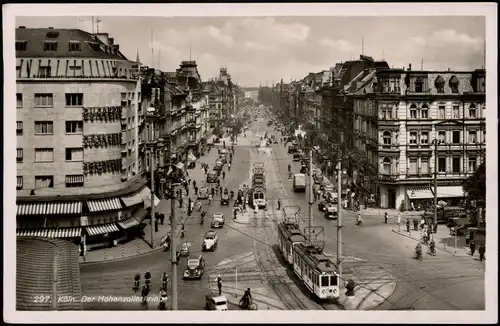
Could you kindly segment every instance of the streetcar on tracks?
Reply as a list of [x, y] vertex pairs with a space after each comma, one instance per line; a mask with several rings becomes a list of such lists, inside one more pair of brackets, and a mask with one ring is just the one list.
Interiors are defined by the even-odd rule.
[[[285, 209], [290, 207], [284, 207], [284, 220], [278, 224], [278, 245], [281, 253], [286, 261], [291, 267], [298, 278], [303, 281], [306, 288], [318, 298], [322, 300], [330, 300], [339, 297], [340, 293], [339, 284], [339, 275], [336, 265], [323, 252], [324, 243], [311, 239], [307, 239], [306, 234], [310, 234], [310, 232], [301, 232], [298, 221], [299, 208], [295, 214], [287, 214]], [[315, 232], [316, 237], [323, 231], [322, 228], [319, 232]]]

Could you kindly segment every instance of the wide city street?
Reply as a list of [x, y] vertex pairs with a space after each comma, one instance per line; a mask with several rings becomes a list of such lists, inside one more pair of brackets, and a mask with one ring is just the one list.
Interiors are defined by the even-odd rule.
[[[205, 273], [201, 280], [181, 280], [187, 258], [182, 258], [178, 266], [179, 283], [178, 292], [178, 307], [182, 310], [198, 310], [204, 308], [205, 295], [215, 289], [215, 279], [219, 274], [228, 284], [226, 290], [242, 293], [243, 284], [249, 286], [268, 281], [263, 265], [267, 260], [282, 261], [276, 250], [277, 238], [276, 225], [283, 219], [283, 213], [278, 211], [278, 199], [286, 212], [298, 212], [302, 230], [308, 223], [308, 193], [295, 193], [292, 189], [292, 180], [288, 179], [287, 165], [292, 163], [292, 172], [297, 173], [300, 167], [287, 152], [283, 143], [273, 144], [267, 147], [257, 148], [253, 144], [267, 133], [281, 137], [272, 127], [266, 127], [267, 119], [260, 119], [251, 124], [245, 135], [239, 135], [231, 170], [225, 164], [226, 177], [220, 185], [236, 192], [240, 185], [250, 184], [251, 171], [255, 162], [264, 162], [267, 181], [267, 210], [261, 209], [254, 220], [247, 218], [247, 225], [233, 221], [232, 205], [221, 205], [217, 195], [210, 206], [206, 200], [204, 206], [209, 216], [202, 227], [197, 210], [187, 222], [185, 240], [192, 243], [191, 254], [195, 256], [200, 253], [204, 233], [210, 229], [210, 217], [217, 212], [224, 213], [226, 224], [222, 229], [217, 229], [219, 243], [216, 251], [203, 253], [206, 263]], [[439, 251], [437, 256], [426, 255], [422, 262], [412, 259], [415, 244], [412, 240], [392, 232], [393, 224], [383, 224], [383, 216], [365, 216], [363, 227], [354, 226], [357, 213], [343, 211], [344, 226], [343, 231], [343, 254], [345, 258], [344, 279], [349, 278], [350, 266], [357, 265], [355, 261], [346, 262], [350, 256], [369, 263], [374, 276], [378, 268], [391, 274], [397, 285], [393, 295], [383, 299], [377, 309], [392, 310], [410, 309], [457, 310], [484, 309], [484, 265], [474, 260], [457, 257]], [[113, 262], [105, 262], [81, 267], [83, 293], [87, 296], [100, 295], [132, 296], [133, 274], [149, 270], [153, 274], [152, 289], [153, 295], [159, 291], [161, 273], [166, 272], [171, 275], [170, 253], [154, 252], [125, 260]], [[333, 305], [327, 308], [316, 305], [293, 273], [286, 272], [285, 267], [275, 264], [290, 280], [288, 286], [298, 290], [291, 301], [282, 291], [277, 295], [289, 309], [338, 309]], [[315, 203], [313, 211], [313, 225], [324, 228], [317, 238], [325, 243], [325, 252], [335, 262], [337, 221], [324, 218]], [[86, 302], [83, 309], [103, 310], [116, 309], [130, 310], [141, 309], [157, 309], [155, 302], [145, 306], [136, 301], [128, 303], [117, 302], [102, 303]], [[381, 283], [392, 281], [382, 276]], [[239, 285], [234, 286], [236, 272]], [[230, 305], [229, 309], [239, 309], [234, 305]]]

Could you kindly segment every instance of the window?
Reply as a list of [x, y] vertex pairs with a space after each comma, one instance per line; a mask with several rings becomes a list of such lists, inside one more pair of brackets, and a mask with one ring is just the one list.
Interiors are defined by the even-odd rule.
[[69, 134], [82, 134], [83, 132], [83, 121], [66, 121], [66, 133]]
[[483, 130], [483, 141], [482, 139], [483, 143], [486, 143], [486, 130]]
[[23, 100], [22, 93], [16, 93], [16, 107], [18, 108], [23, 106]]
[[446, 142], [446, 131], [438, 131], [438, 143], [441, 144], [447, 143]]
[[53, 176], [35, 176], [35, 188], [37, 189], [48, 188], [52, 188], [54, 187]]
[[392, 164], [391, 163], [391, 159], [386, 157], [386, 158], [383, 159], [383, 173], [386, 174], [391, 174], [391, 168]]
[[57, 39], [59, 35], [59, 32], [53, 31], [51, 31], [46, 33], [46, 38], [49, 39]]
[[438, 109], [438, 119], [445, 119], [445, 106], [439, 106]]
[[468, 142], [474, 144], [477, 142], [477, 132], [475, 131], [469, 131], [468, 134]]
[[329, 286], [329, 276], [321, 276], [321, 285], [322, 287], [327, 286]]
[[15, 44], [15, 50], [18, 51], [26, 51], [27, 49], [27, 41], [16, 41]]
[[52, 107], [53, 105], [53, 94], [35, 94], [35, 107]]
[[52, 162], [54, 161], [54, 153], [52, 148], [39, 148], [35, 149], [35, 162], [39, 163]]
[[435, 85], [438, 93], [444, 93], [444, 89], [445, 81], [442, 76], [439, 76], [436, 78]]
[[421, 158], [421, 164], [420, 173], [423, 174], [428, 174], [429, 172], [429, 159], [427, 158]]
[[17, 148], [17, 157], [16, 155], [17, 162], [23, 162], [23, 149], [21, 148]]
[[429, 142], [429, 133], [427, 132], [421, 132], [420, 143], [423, 144], [428, 144]]
[[415, 81], [415, 92], [420, 93], [424, 91], [423, 88], [423, 81], [421, 77], [417, 77]]
[[410, 108], [410, 119], [417, 119], [417, 109], [415, 105], [412, 105]]
[[66, 152], [65, 150], [66, 156], [66, 161], [83, 161], [83, 148], [66, 148]]
[[416, 174], [417, 172], [417, 159], [410, 159], [409, 162], [409, 174]]
[[456, 76], [452, 76], [450, 79], [449, 84], [452, 93], [458, 93], [458, 88], [459, 82], [457, 77]]
[[473, 105], [472, 104], [469, 108], [469, 118], [472, 119], [476, 119], [477, 115], [477, 111], [475, 106]]
[[69, 51], [81, 51], [81, 43], [77, 42], [70, 42], [69, 45]]
[[51, 42], [45, 41], [44, 44], [44, 51], [57, 51], [57, 42]]
[[66, 105], [67, 107], [76, 106], [82, 106], [83, 104], [83, 94], [79, 93], [76, 93], [72, 94], [65, 94], [66, 100]]
[[460, 157], [453, 157], [452, 160], [452, 172], [457, 173], [461, 172], [460, 169]]
[[460, 131], [456, 131], [456, 130], [452, 132], [452, 143], [455, 144], [459, 144], [460, 142]]
[[67, 188], [74, 187], [83, 187], [84, 185], [84, 176], [82, 175], [66, 175], [65, 178], [65, 185]]
[[18, 134], [18, 135], [23, 133], [23, 122], [21, 121], [17, 121], [16, 124], [16, 134]]
[[475, 157], [469, 157], [468, 162], [468, 167], [469, 172], [474, 172], [476, 171], [477, 163], [477, 158]]
[[19, 190], [23, 189], [23, 177], [21, 176], [17, 176], [17, 180], [16, 189]]
[[69, 66], [69, 71], [70, 69], [69, 76], [81, 76], [82, 74], [82, 67], [78, 65], [77, 66], [76, 63], [73, 65]]
[[46, 78], [51, 77], [51, 67], [49, 66], [42, 66], [40, 67], [39, 68], [39, 72], [38, 77], [41, 78]]
[[35, 134], [53, 134], [53, 122], [51, 121], [36, 121], [35, 124]]
[[424, 104], [422, 107], [421, 112], [421, 119], [428, 119], [428, 109], [427, 105]]
[[417, 144], [417, 132], [410, 132], [409, 143], [412, 144]]
[[88, 44], [90, 48], [94, 51], [100, 51], [100, 44], [98, 43], [93, 43], [89, 42]]
[[459, 119], [459, 106], [453, 106], [452, 111], [452, 118], [455, 119]]
[[438, 172], [446, 172], [446, 158], [444, 157], [439, 157], [438, 160]]

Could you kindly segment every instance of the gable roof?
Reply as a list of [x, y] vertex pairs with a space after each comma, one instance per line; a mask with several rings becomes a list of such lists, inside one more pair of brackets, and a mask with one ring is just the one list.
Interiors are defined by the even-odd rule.
[[[85, 58], [108, 59], [129, 60], [119, 51], [115, 54], [111, 51], [106, 52], [104, 49], [112, 47], [113, 45], [105, 44], [95, 36], [90, 33], [77, 29], [63, 29], [41, 28], [17, 28], [15, 32], [16, 41], [23, 41], [27, 42], [26, 51], [16, 51], [16, 58]], [[57, 42], [57, 51], [44, 51], [44, 44], [46, 41]], [[81, 51], [70, 51], [70, 42], [79, 42], [81, 45]], [[96, 51], [92, 50], [88, 43], [100, 44], [100, 49]], [[52, 33], [57, 34], [57, 38], [47, 38], [47, 33]]]

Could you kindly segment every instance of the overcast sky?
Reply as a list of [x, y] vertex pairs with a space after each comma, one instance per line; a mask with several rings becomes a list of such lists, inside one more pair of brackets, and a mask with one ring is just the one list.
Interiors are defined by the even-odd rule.
[[[203, 80], [217, 76], [220, 67], [225, 66], [235, 82], [243, 86], [258, 86], [260, 82], [269, 84], [282, 78], [285, 82], [302, 78], [310, 72], [325, 70], [339, 62], [358, 57], [362, 50], [362, 38], [364, 42], [364, 54], [379, 59], [385, 58], [390, 66], [401, 67], [412, 63], [413, 69], [419, 69], [423, 58], [424, 70], [469, 70], [484, 67], [485, 17], [442, 16], [438, 17], [246, 17], [176, 17], [172, 18], [150, 17], [110, 17], [100, 16], [99, 30], [110, 34], [128, 59], [135, 60], [137, 48], [142, 62], [147, 65], [152, 65], [151, 31], [153, 31], [154, 67], [158, 69], [158, 52], [160, 69], [166, 71], [174, 71], [182, 60], [189, 60], [191, 47], [191, 59], [196, 61]], [[92, 32], [92, 17], [16, 17], [16, 27], [22, 25], [28, 27], [80, 28]]]

